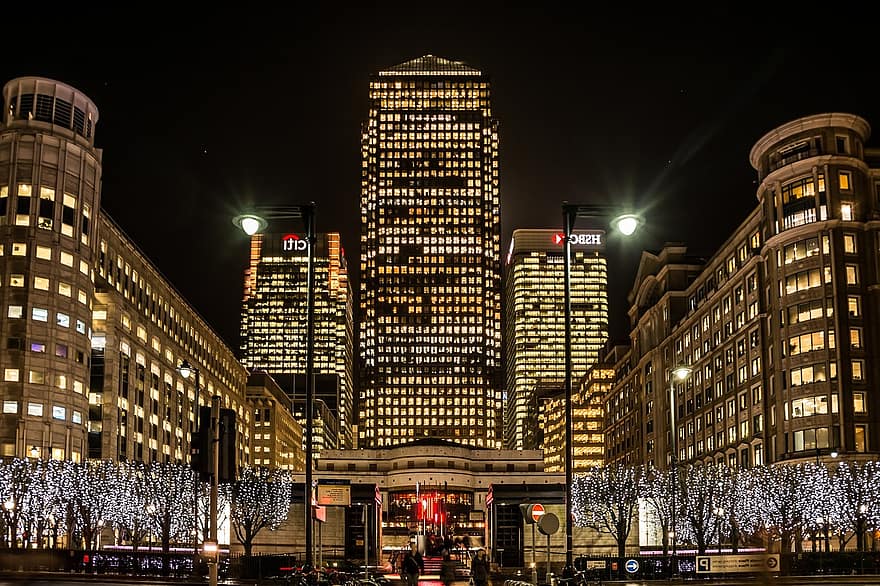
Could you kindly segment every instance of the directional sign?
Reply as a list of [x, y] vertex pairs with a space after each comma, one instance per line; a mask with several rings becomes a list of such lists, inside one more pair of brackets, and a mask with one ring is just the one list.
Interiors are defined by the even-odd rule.
[[633, 574], [639, 571], [639, 564], [638, 560], [632, 559], [628, 559], [625, 563], [625, 569], [628, 573]]
[[743, 573], [766, 572], [779, 572], [779, 554], [742, 554], [740, 555], [728, 555], [696, 556], [696, 574], [717, 573]]

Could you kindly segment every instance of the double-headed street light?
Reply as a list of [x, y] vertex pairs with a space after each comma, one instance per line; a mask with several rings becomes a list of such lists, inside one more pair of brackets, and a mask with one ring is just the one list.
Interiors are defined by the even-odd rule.
[[305, 222], [307, 247], [307, 300], [306, 387], [305, 410], [306, 414], [305, 449], [304, 511], [305, 519], [305, 564], [311, 568], [313, 559], [312, 502], [313, 441], [314, 363], [314, 272], [316, 239], [315, 224], [315, 203], [295, 205], [262, 206], [254, 212], [237, 216], [232, 222], [249, 236], [265, 230], [270, 220], [290, 220], [299, 219]]
[[571, 204], [564, 202], [562, 206], [564, 238], [564, 317], [565, 336], [564, 340], [565, 358], [564, 376], [565, 408], [565, 453], [563, 458], [566, 476], [564, 500], [565, 511], [566, 553], [566, 569], [573, 569], [573, 518], [571, 496], [573, 461], [572, 394], [573, 390], [572, 375], [571, 272], [571, 248], [574, 226], [578, 218], [589, 218], [607, 224], [625, 236], [630, 236], [644, 223], [640, 216], [630, 213], [621, 214], [611, 206], [580, 204]]

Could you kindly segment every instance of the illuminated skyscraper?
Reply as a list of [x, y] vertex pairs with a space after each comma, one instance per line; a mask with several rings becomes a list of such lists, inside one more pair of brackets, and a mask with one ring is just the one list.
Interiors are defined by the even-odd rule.
[[[507, 401], [505, 407], [505, 442], [508, 449], [541, 449], [541, 435], [538, 425], [540, 403], [543, 397], [554, 394], [553, 389], [562, 390], [565, 373], [564, 270], [564, 249], [561, 230], [543, 229], [520, 229], [513, 232], [507, 262], [505, 281], [506, 309], [506, 331]], [[577, 231], [572, 236], [571, 295], [572, 350], [573, 380], [578, 381], [597, 362], [608, 336], [607, 268], [603, 251], [605, 234], [600, 231]]]
[[[305, 393], [307, 322], [307, 253], [304, 240], [296, 234], [275, 233], [251, 236], [250, 267], [246, 270], [241, 333], [243, 363], [250, 369], [268, 371], [294, 400], [303, 398]], [[337, 432], [324, 434], [324, 426], [317, 426], [314, 435], [316, 449], [352, 448], [353, 402], [353, 308], [346, 264], [338, 233], [318, 234], [315, 259], [315, 400], [321, 399], [338, 420], [338, 443], [333, 439]]]
[[501, 447], [496, 422], [500, 384], [501, 330], [500, 216], [497, 121], [492, 117], [488, 76], [464, 64], [429, 55], [380, 71], [371, 81], [369, 118], [362, 131], [361, 267], [361, 405], [360, 434], [363, 447], [387, 446], [427, 437], [447, 439], [476, 446]]

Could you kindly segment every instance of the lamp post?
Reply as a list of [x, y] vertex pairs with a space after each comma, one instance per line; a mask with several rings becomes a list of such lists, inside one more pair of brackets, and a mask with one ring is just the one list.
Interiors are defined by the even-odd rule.
[[260, 207], [257, 213], [238, 215], [232, 222], [250, 236], [266, 229], [269, 220], [279, 220], [300, 219], [304, 221], [306, 229], [307, 253], [307, 322], [306, 345], [306, 389], [305, 408], [306, 416], [304, 502], [305, 564], [312, 567], [313, 559], [312, 492], [313, 464], [313, 441], [314, 363], [314, 274], [316, 235], [315, 228], [315, 203], [301, 205], [273, 206]]
[[564, 495], [566, 546], [566, 569], [573, 570], [573, 520], [571, 495], [573, 461], [572, 394], [573, 390], [572, 374], [571, 273], [571, 246], [572, 235], [577, 218], [591, 218], [610, 223], [611, 227], [625, 236], [631, 236], [643, 222], [641, 218], [634, 214], [619, 214], [610, 206], [576, 204], [564, 202], [562, 206], [563, 223], [564, 273], [564, 355], [565, 433], [564, 450], [565, 482]]
[[718, 507], [713, 508], [713, 512], [717, 518], [716, 521], [716, 525], [718, 544], [718, 553], [720, 554], [722, 549], [721, 526], [721, 522], [724, 516], [725, 512], [723, 507], [718, 506]]
[[13, 512], [15, 508], [15, 501], [11, 496], [3, 504], [5, 510], [8, 527], [8, 541], [10, 549], [14, 547], [14, 540], [15, 536], [14, 531]]
[[[194, 418], [190, 431], [190, 462], [193, 474], [193, 496], [194, 500], [193, 505], [194, 522], [193, 537], [193, 561], [192, 572], [195, 574], [199, 556], [198, 551], [198, 534], [199, 516], [198, 512], [199, 488], [199, 471], [192, 465], [193, 457], [198, 448], [195, 444], [196, 428], [199, 424], [200, 375], [200, 370], [190, 365], [188, 361], [184, 359], [178, 367], [178, 371], [185, 380], [189, 380], [190, 376], [195, 375], [194, 382], [194, 397], [192, 403]], [[200, 458], [202, 459], [206, 456], [200, 453]]]
[[682, 382], [690, 377], [693, 371], [690, 366], [678, 366], [670, 369], [669, 384], [670, 437], [671, 456], [670, 460], [671, 474], [671, 503], [672, 507], [671, 514], [671, 527], [670, 534], [672, 550], [672, 564], [671, 571], [673, 575], [677, 574], [677, 540], [676, 536], [677, 518], [677, 510], [678, 474], [679, 476], [677, 447], [676, 398], [675, 380]]

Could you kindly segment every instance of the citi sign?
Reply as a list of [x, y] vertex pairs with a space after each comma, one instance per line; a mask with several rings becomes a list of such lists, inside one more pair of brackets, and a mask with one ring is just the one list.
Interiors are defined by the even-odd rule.
[[[603, 232], [590, 232], [588, 233], [577, 233], [569, 235], [569, 241], [571, 245], [588, 246], [603, 246]], [[565, 237], [564, 233], [557, 233], [553, 235], [554, 244], [561, 245], [564, 243]]]
[[282, 250], [286, 252], [291, 252], [308, 251], [308, 241], [299, 237], [297, 234], [288, 234], [282, 237]]

